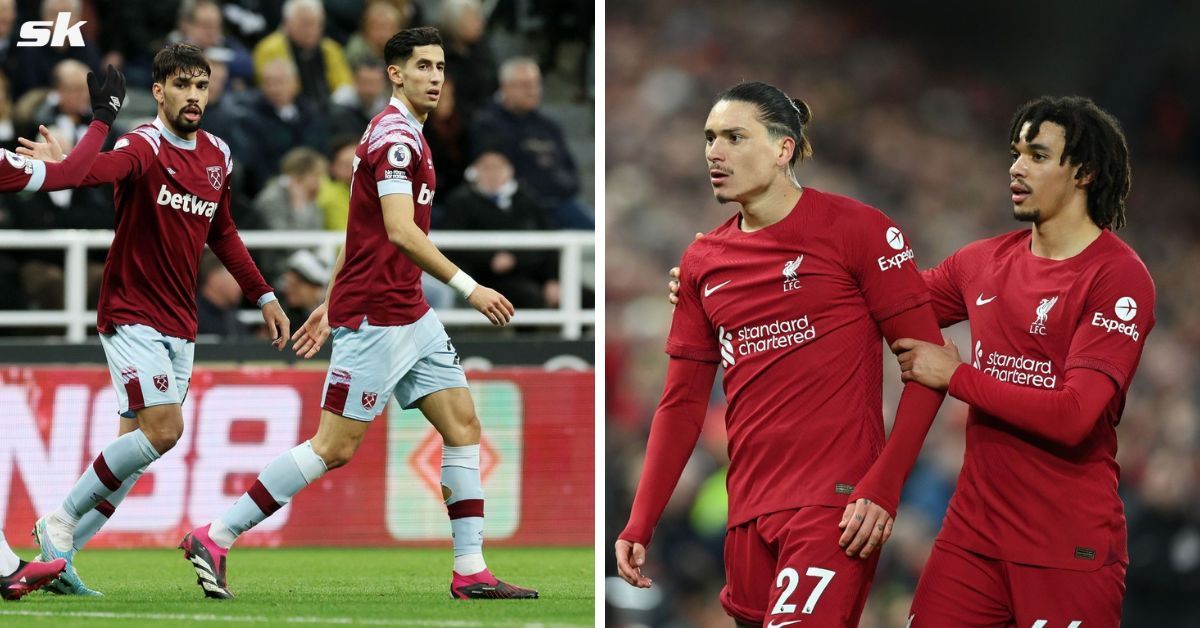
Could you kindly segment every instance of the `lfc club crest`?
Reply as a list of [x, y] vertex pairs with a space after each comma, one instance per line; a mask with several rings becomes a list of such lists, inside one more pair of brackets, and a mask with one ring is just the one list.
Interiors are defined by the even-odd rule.
[[1047, 319], [1052, 309], [1058, 301], [1058, 295], [1051, 298], [1042, 298], [1036, 309], [1036, 319], [1031, 325], [1029, 329], [1030, 334], [1045, 336]]
[[362, 406], [368, 410], [372, 409], [375, 404], [377, 400], [377, 393], [371, 392], [362, 392]]
[[161, 392], [167, 392], [169, 384], [168, 376], [164, 374], [160, 374], [153, 377], [153, 381], [156, 388]]
[[222, 189], [224, 170], [222, 166], [212, 166], [206, 168], [209, 180], [214, 189], [218, 191]]

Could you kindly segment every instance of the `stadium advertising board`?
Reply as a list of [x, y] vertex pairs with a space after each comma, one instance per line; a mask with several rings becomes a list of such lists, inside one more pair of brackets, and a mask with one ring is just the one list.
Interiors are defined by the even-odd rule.
[[[325, 371], [269, 368], [196, 369], [183, 411], [187, 427], [177, 446], [152, 465], [91, 545], [98, 547], [172, 545], [188, 530], [220, 514], [253, 483], [259, 471], [279, 453], [316, 432]], [[516, 545], [591, 544], [594, 523], [593, 373], [528, 368], [468, 373], [478, 412], [485, 429], [481, 463], [487, 502], [488, 543]], [[439, 487], [441, 439], [416, 410], [403, 411], [393, 403], [370, 429], [352, 463], [320, 480], [239, 541], [244, 546], [448, 544], [448, 525]], [[105, 368], [14, 368], [3, 371], [0, 380], [0, 518], [11, 541], [25, 540], [37, 515], [55, 509], [83, 469], [117, 433], [116, 398]]]

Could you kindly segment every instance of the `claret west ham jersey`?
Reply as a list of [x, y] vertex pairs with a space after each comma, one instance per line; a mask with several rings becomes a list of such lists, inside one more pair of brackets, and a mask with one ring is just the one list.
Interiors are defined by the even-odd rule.
[[1069, 368], [1090, 368], [1111, 377], [1118, 390], [1085, 440], [1073, 448], [1046, 442], [971, 407], [967, 424], [965, 461], [939, 538], [982, 555], [1012, 562], [1065, 569], [1092, 570], [1115, 561], [1127, 562], [1125, 517], [1117, 490], [1118, 478], [1116, 425], [1148, 334], [1154, 326], [1155, 286], [1137, 254], [1107, 229], [1079, 255], [1059, 261], [1036, 257], [1030, 250], [1032, 231], [1026, 229], [969, 244], [924, 274], [942, 327], [969, 318], [972, 338], [968, 359], [972, 366], [1003, 382], [1038, 389], [1060, 389]]
[[45, 178], [46, 171], [44, 163], [4, 149], [0, 149], [0, 190], [10, 192], [25, 191], [30, 192], [39, 190]]
[[381, 198], [389, 194], [404, 194], [413, 197], [415, 224], [428, 235], [430, 226], [431, 208], [436, 182], [432, 154], [422, 134], [422, 126], [399, 99], [393, 97], [388, 106], [373, 119], [364, 133], [356, 150], [354, 175], [352, 179], [344, 264], [335, 281], [329, 309], [329, 321], [332, 326], [358, 329], [365, 317], [372, 325], [383, 326], [405, 325], [415, 322], [429, 309], [421, 288], [421, 269], [389, 240], [382, 213]]
[[115, 184], [116, 233], [105, 264], [97, 315], [99, 332], [111, 334], [117, 324], [145, 324], [165, 335], [194, 340], [197, 328], [195, 292], [199, 262], [206, 242], [238, 282], [247, 298], [254, 301], [271, 291], [241, 241], [231, 216], [229, 175], [233, 169], [229, 149], [223, 140], [202, 130], [191, 141], [174, 136], [158, 119], [138, 127], [118, 140], [112, 151], [100, 155], [81, 185]]
[[740, 231], [740, 213], [687, 248], [681, 263], [681, 287], [666, 350], [672, 357], [723, 363], [729, 445], [729, 526], [733, 526], [770, 512], [813, 505], [841, 507], [883, 448], [881, 333], [877, 322], [928, 302], [928, 294], [915, 265], [913, 251], [900, 229], [880, 211], [848, 198], [805, 188], [798, 203], [782, 221], [751, 233]]

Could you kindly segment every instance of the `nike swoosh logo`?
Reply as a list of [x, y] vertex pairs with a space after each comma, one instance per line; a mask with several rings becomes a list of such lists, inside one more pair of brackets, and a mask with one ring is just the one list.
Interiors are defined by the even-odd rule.
[[733, 280], [728, 280], [724, 282], [710, 288], [706, 283], [704, 295], [705, 297], [709, 296], [713, 293], [731, 282]]
[[788, 625], [800, 623], [804, 620], [795, 620], [777, 623], [773, 620], [767, 624], [767, 628], [777, 628]]
[[981, 292], [977, 298], [976, 303], [977, 306], [982, 306], [987, 304], [997, 298], [996, 296], [986, 299], [983, 298], [983, 293]]

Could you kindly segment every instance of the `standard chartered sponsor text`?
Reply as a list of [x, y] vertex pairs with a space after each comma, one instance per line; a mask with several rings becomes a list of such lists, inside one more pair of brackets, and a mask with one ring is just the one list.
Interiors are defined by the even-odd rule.
[[983, 371], [1000, 381], [1022, 385], [1034, 386], [1049, 389], [1054, 389], [1057, 377], [1053, 372], [1053, 368], [1050, 360], [1037, 360], [1024, 356], [1013, 356], [993, 351], [988, 354], [984, 363]]
[[742, 327], [737, 332], [738, 348], [738, 354], [744, 356], [769, 350], [789, 347], [810, 341], [816, 337], [816, 330], [806, 315], [799, 318], [780, 320], [765, 324]]

